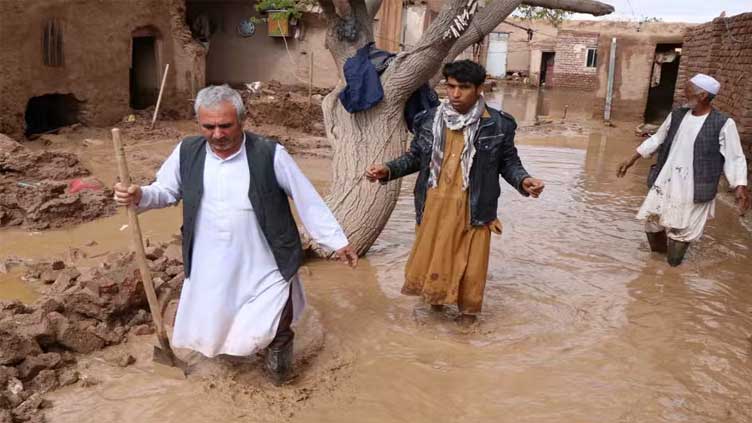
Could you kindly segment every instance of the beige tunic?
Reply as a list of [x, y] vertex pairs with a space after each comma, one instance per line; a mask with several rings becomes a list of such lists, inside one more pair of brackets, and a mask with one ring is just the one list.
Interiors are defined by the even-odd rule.
[[500, 224], [497, 219], [492, 225], [481, 227], [470, 227], [470, 211], [468, 191], [462, 191], [462, 174], [460, 157], [464, 144], [463, 132], [447, 130], [444, 155], [438, 187], [428, 190], [422, 222], [417, 228], [417, 236], [406, 267], [403, 294], [421, 296], [430, 304], [457, 304], [462, 313], [475, 314], [481, 311], [489, 259], [491, 230], [500, 233]]

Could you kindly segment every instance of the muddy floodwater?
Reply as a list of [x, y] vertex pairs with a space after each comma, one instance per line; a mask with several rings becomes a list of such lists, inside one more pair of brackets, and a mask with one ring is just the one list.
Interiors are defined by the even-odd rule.
[[[720, 202], [702, 240], [691, 247], [685, 265], [671, 269], [662, 257], [650, 253], [640, 222], [633, 218], [646, 192], [644, 181], [648, 163], [642, 160], [624, 180], [615, 178], [617, 163], [630, 155], [639, 141], [626, 123], [610, 129], [589, 120], [591, 105], [582, 104], [581, 93], [547, 92], [509, 88], [491, 99], [524, 122], [532, 122], [538, 113], [560, 122], [565, 104], [569, 106], [567, 120], [581, 123], [558, 131], [521, 130], [518, 139], [520, 154], [528, 170], [548, 184], [541, 199], [525, 199], [505, 184], [500, 205], [504, 235], [494, 236], [483, 312], [478, 327], [465, 332], [454, 325], [452, 312], [433, 316], [417, 299], [400, 295], [403, 268], [414, 237], [413, 179], [406, 179], [399, 202], [385, 230], [359, 268], [351, 271], [336, 263], [312, 262], [302, 272], [311, 308], [298, 330], [299, 353], [310, 355], [296, 384], [279, 388], [270, 386], [258, 373], [258, 361], [245, 373], [218, 360], [196, 360], [198, 372], [181, 381], [157, 375], [148, 359], [150, 336], [130, 342], [125, 347], [138, 358], [136, 365], [122, 369], [96, 357], [81, 359], [81, 367], [102, 382], [93, 387], [66, 387], [49, 395], [55, 406], [46, 412], [49, 422], [229, 422], [278, 421], [305, 422], [502, 422], [559, 423], [752, 422], [752, 275], [752, 239], [731, 208]], [[101, 252], [127, 244], [122, 215], [64, 230], [36, 233], [1, 231], [0, 255], [45, 256], [64, 253], [66, 249], [95, 239]], [[144, 214], [144, 231], [155, 239], [166, 239], [180, 227], [179, 208]], [[326, 190], [327, 160], [300, 159], [318, 188]], [[12, 276], [0, 275], [0, 298], [31, 296]]]

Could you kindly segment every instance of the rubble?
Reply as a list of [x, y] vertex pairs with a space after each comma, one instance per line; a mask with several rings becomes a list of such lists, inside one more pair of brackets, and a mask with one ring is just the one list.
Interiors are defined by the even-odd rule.
[[316, 136], [325, 137], [323, 113], [320, 103], [320, 99], [327, 94], [329, 90], [314, 89], [313, 93], [319, 101], [309, 101], [307, 87], [283, 85], [275, 81], [269, 81], [258, 91], [265, 96], [253, 95], [246, 89], [242, 92], [251, 125], [277, 125], [289, 129], [298, 130], [304, 133]]
[[81, 165], [76, 154], [50, 151], [35, 152], [4, 135], [0, 134], [0, 226], [23, 226], [33, 229], [55, 228], [91, 220], [115, 213], [116, 207], [111, 198], [112, 192], [99, 182], [88, 177], [88, 186], [98, 183], [101, 189], [79, 189], [75, 192], [70, 191], [69, 181], [82, 177], [89, 176], [89, 171]]
[[[76, 363], [75, 354], [87, 354], [124, 342], [127, 334], [146, 335], [154, 333], [152, 320], [141, 284], [140, 276], [132, 253], [109, 254], [102, 267], [79, 267], [57, 260], [21, 264], [26, 270], [26, 280], [38, 284], [43, 295], [35, 304], [28, 305], [15, 301], [0, 301], [0, 422], [42, 421], [40, 410], [50, 406], [43, 398], [44, 394], [60, 387], [80, 383], [84, 386], [92, 386], [100, 383], [94, 378], [81, 376], [72, 366]], [[175, 276], [166, 278], [156, 293], [166, 301], [173, 301], [182, 286], [184, 277], [178, 238], [171, 243], [151, 246], [150, 266], [181, 268]], [[130, 354], [116, 354], [107, 361], [116, 366], [125, 367], [134, 364], [136, 359]], [[54, 284], [44, 284], [51, 279], [55, 275]]]

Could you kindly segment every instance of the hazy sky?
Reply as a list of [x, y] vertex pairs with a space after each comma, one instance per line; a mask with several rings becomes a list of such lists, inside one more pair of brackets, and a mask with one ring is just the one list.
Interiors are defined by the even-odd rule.
[[[720, 15], [722, 11], [726, 10], [726, 16], [731, 16], [747, 12], [752, 12], [752, 0], [599, 0], [615, 7], [615, 13], [598, 19], [621, 20], [639, 20], [644, 17], [656, 17], [668, 22], [707, 22]], [[593, 19], [592, 15], [581, 15], [573, 15], [573, 19]]]

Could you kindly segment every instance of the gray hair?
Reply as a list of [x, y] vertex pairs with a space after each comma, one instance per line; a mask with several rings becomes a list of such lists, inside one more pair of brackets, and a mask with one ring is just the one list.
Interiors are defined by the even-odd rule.
[[243, 101], [239, 93], [225, 84], [220, 86], [209, 86], [202, 89], [197, 94], [194, 104], [194, 110], [197, 116], [200, 107], [211, 109], [224, 102], [230, 103], [235, 108], [239, 122], [243, 121], [246, 111]]

